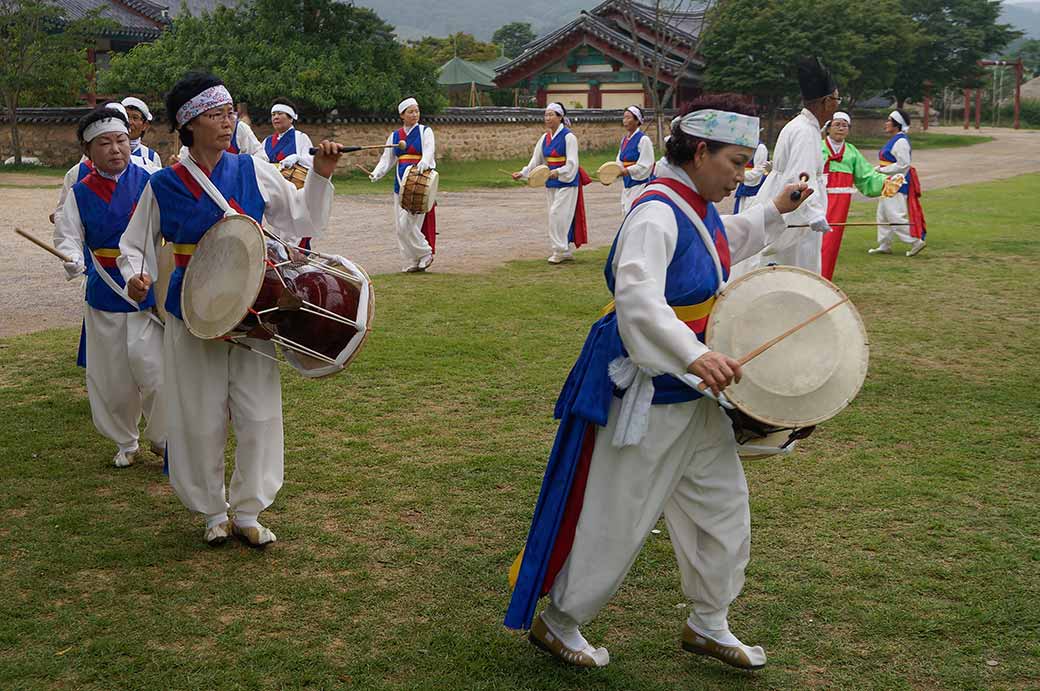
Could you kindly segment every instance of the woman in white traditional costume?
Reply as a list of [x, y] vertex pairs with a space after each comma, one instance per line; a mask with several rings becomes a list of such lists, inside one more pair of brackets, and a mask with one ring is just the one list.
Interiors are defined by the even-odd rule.
[[[182, 320], [181, 295], [184, 276], [197, 244], [212, 226], [226, 216], [241, 213], [299, 236], [327, 226], [334, 190], [329, 178], [339, 158], [338, 145], [323, 140], [303, 188], [298, 190], [274, 168], [248, 155], [227, 153], [236, 120], [230, 95], [218, 77], [192, 72], [175, 85], [165, 99], [168, 118], [189, 150], [189, 156], [155, 174], [144, 191], [120, 245], [119, 267], [133, 299], [142, 300], [156, 273], [154, 249], [161, 238], [173, 244], [175, 267], [167, 285], [163, 395], [166, 404], [168, 439], [167, 454], [171, 484], [186, 507], [205, 516], [205, 540], [215, 546], [234, 534], [251, 546], [264, 546], [277, 540], [273, 532], [258, 522], [259, 514], [273, 503], [283, 481], [283, 430], [280, 380], [277, 362], [220, 339], [204, 340], [190, 333]], [[235, 465], [228, 491], [224, 482], [229, 413], [236, 437]], [[274, 356], [272, 341], [243, 339], [252, 349]]]
[[[401, 191], [405, 181], [406, 171], [413, 165], [419, 173], [436, 168], [436, 147], [433, 129], [419, 123], [421, 115], [419, 104], [415, 98], [409, 97], [398, 103], [398, 110], [403, 126], [392, 132], [385, 141], [387, 145], [377, 165], [370, 175], [371, 182], [378, 181], [390, 171], [394, 172], [393, 210], [395, 232], [400, 253], [404, 264], [401, 270], [406, 273], [426, 271], [434, 261], [436, 241], [436, 213], [434, 208], [427, 213], [412, 213], [401, 207]], [[403, 148], [399, 146], [401, 142], [405, 144]]]
[[642, 192], [646, 184], [652, 177], [655, 159], [653, 141], [641, 130], [644, 120], [643, 112], [637, 105], [630, 105], [623, 114], [622, 121], [626, 134], [621, 141], [616, 161], [623, 166], [622, 172], [623, 184], [621, 199], [623, 214], [627, 214], [632, 204]]
[[257, 154], [261, 159], [277, 164], [282, 168], [289, 168], [296, 164], [311, 168], [313, 163], [309, 150], [313, 145], [308, 135], [296, 129], [295, 125], [299, 117], [295, 105], [286, 99], [276, 99], [271, 108], [271, 123], [275, 132], [264, 140], [262, 148]]
[[571, 123], [565, 107], [559, 103], [548, 103], [543, 115], [546, 132], [536, 143], [529, 163], [520, 171], [512, 175], [514, 179], [526, 178], [540, 167], [548, 167], [548, 175], [545, 182], [548, 211], [548, 233], [552, 252], [547, 261], [553, 265], [574, 260], [573, 251], [587, 242], [587, 227], [582, 189], [591, 180], [579, 166], [578, 139], [569, 128]]
[[[727, 280], [730, 264], [763, 248], [767, 232], [782, 233], [783, 217], [812, 194], [804, 183], [789, 184], [776, 196], [737, 216], [720, 216], [713, 206], [735, 190], [759, 141], [759, 121], [738, 96], [722, 95], [698, 98], [687, 113], [673, 121], [664, 159], [657, 162], [656, 175], [624, 220], [607, 260], [606, 279], [615, 299], [594, 326], [558, 400], [555, 414], [561, 420], [524, 552], [514, 565], [515, 587], [505, 622], [509, 628], [530, 629], [531, 642], [570, 664], [599, 668], [609, 663], [608, 650], [589, 644], [578, 628], [592, 620], [618, 589], [651, 531], [663, 513], [679, 564], [682, 588], [691, 606], [681, 636], [682, 648], [745, 669], [759, 669], [767, 661], [762, 647], [745, 645], [729, 630], [729, 607], [742, 588], [750, 551], [750, 518], [747, 487], [731, 423], [714, 397], [742, 374], [737, 360], [707, 348], [703, 336], [715, 297]], [[689, 372], [707, 385], [702, 392], [678, 379]], [[549, 604], [534, 618], [537, 599], [549, 593]], [[790, 200], [795, 189], [803, 191], [800, 201]]]

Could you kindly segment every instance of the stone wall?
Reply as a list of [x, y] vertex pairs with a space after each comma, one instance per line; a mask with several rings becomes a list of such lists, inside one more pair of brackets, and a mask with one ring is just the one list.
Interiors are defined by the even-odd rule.
[[[423, 121], [435, 130], [438, 160], [500, 159], [529, 156], [538, 137], [543, 133], [541, 109], [449, 109]], [[67, 113], [63, 116], [37, 115], [19, 124], [23, 156], [37, 156], [44, 164], [57, 166], [72, 165], [80, 156], [75, 134], [77, 113]], [[318, 121], [301, 121], [298, 127], [316, 142], [328, 138], [347, 145], [381, 144], [400, 122], [384, 118], [331, 118]], [[620, 111], [586, 111], [576, 117], [572, 127], [584, 151], [615, 147], [623, 134]], [[166, 158], [177, 149], [176, 135], [170, 133], [165, 123], [156, 123], [145, 137], [145, 143]], [[379, 159], [379, 150], [346, 155], [341, 161], [340, 169], [348, 169], [359, 163], [370, 168]], [[7, 121], [0, 121], [0, 161], [12, 154]], [[261, 140], [272, 132], [270, 124], [254, 123], [253, 130]], [[461, 115], [456, 111], [469, 111]]]

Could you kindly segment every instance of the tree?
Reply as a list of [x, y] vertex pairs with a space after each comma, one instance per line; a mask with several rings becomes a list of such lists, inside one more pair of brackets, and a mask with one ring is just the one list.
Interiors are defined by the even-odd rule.
[[499, 54], [499, 48], [495, 44], [478, 41], [472, 34], [459, 32], [448, 37], [438, 37], [428, 36], [416, 41], [408, 41], [408, 48], [418, 56], [429, 60], [436, 66], [442, 65], [456, 56], [463, 59], [477, 62], [494, 60]]
[[903, 11], [911, 23], [911, 30], [920, 40], [899, 53], [900, 60], [890, 92], [901, 108], [906, 99], [919, 99], [923, 96], [928, 84], [935, 88], [975, 85], [979, 77], [977, 61], [998, 52], [1021, 34], [1006, 24], [997, 24], [1001, 10], [1000, 0], [902, 0]]
[[20, 105], [29, 104], [60, 105], [74, 103], [80, 92], [87, 84], [91, 73], [86, 51], [94, 42], [96, 34], [107, 25], [94, 15], [74, 22], [65, 22], [59, 7], [37, 0], [0, 0], [0, 91], [3, 95], [11, 130], [11, 140], [15, 163], [21, 164], [21, 145], [17, 120], [17, 110]]
[[[623, 0], [618, 5], [628, 32], [632, 54], [636, 56], [644, 93], [649, 93], [656, 118], [657, 141], [664, 141], [664, 123], [663, 106], [671, 100], [678, 84], [699, 51], [704, 34], [704, 19], [718, 0], [653, 0], [651, 4], [637, 3], [633, 0]], [[693, 45], [689, 45], [692, 29], [698, 34]], [[699, 21], [699, 25], [695, 28], [688, 26], [690, 20]]]
[[1024, 66], [1026, 77], [1033, 76], [1033, 77], [1040, 76], [1040, 40], [1034, 39], [1027, 39], [1019, 44], [1005, 55], [1004, 59], [1013, 62], [1020, 58], [1022, 59]]
[[786, 100], [798, 102], [800, 94], [795, 67], [802, 55], [819, 56], [832, 72], [841, 92], [850, 104], [864, 96], [876, 94], [891, 88], [901, 48], [914, 40], [897, 0], [876, 0], [868, 4], [852, 0], [791, 0], [764, 2], [757, 0], [726, 0], [712, 11], [701, 49], [706, 61], [705, 88], [715, 91], [734, 91], [752, 95], [768, 116], [767, 140], [775, 137], [777, 111]]
[[530, 23], [524, 22], [512, 22], [497, 29], [492, 36], [492, 42], [502, 47], [504, 56], [513, 59], [523, 52], [523, 46], [535, 39], [536, 35]]
[[436, 83], [435, 65], [409, 52], [393, 38], [393, 28], [370, 10], [330, 0], [304, 0], [285, 4], [284, 0], [257, 0], [232, 8], [220, 7], [195, 17], [183, 14], [155, 43], [139, 45], [125, 55], [115, 57], [99, 81], [104, 91], [131, 91], [159, 97], [190, 69], [205, 69], [223, 78], [238, 101], [265, 105], [280, 96], [293, 100], [305, 112], [321, 112], [337, 108], [347, 112], [392, 111], [403, 96], [416, 96], [427, 111], [435, 111], [445, 102]]

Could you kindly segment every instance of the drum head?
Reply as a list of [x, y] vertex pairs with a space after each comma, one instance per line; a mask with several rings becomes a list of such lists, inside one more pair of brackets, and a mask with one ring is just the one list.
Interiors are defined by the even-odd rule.
[[600, 181], [604, 185], [610, 185], [622, 174], [623, 166], [615, 161], [608, 161], [600, 166], [597, 171], [597, 175]]
[[531, 187], [543, 187], [549, 178], [550, 170], [547, 165], [540, 165], [532, 169], [528, 177], [528, 185]]
[[227, 216], [212, 226], [203, 236], [199, 242], [185, 272], [181, 298], [181, 309], [185, 325], [192, 334], [203, 339], [219, 338], [231, 332], [247, 314], [257, 297], [265, 271], [266, 245], [260, 226], [248, 215]]
[[[869, 356], [869, 341], [860, 315], [851, 302], [847, 302], [772, 347], [744, 366], [741, 383], [728, 386], [725, 395], [739, 409], [757, 420], [779, 427], [806, 427], [825, 421], [840, 412], [858, 394], [866, 375]], [[812, 272], [789, 266], [772, 266], [750, 272], [729, 285], [720, 293], [712, 310], [707, 329], [707, 345], [713, 350], [738, 358], [846, 297], [834, 284]]]
[[157, 257], [158, 278], [154, 285], [154, 291], [157, 310], [164, 323], [168, 320], [168, 314], [165, 305], [168, 292], [170, 277], [175, 267], [173, 243], [166, 243], [158, 250]]
[[436, 201], [439, 182], [439, 175], [436, 170], [430, 169], [425, 172], [427, 179], [427, 185], [425, 194], [423, 200], [423, 213], [427, 213], [431, 211]]

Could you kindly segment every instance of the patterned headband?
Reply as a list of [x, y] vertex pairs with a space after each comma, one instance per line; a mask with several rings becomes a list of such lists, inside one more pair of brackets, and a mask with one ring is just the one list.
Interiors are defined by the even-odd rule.
[[233, 104], [233, 99], [224, 85], [216, 85], [205, 90], [189, 100], [176, 111], [176, 120], [178, 127], [182, 126], [204, 112], [220, 106]]
[[689, 135], [713, 141], [753, 148], [757, 147], [759, 140], [759, 118], [736, 113], [711, 109], [703, 109], [672, 120], [673, 128], [677, 121], [681, 131]]

